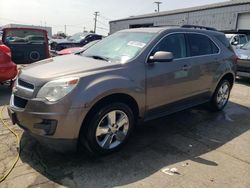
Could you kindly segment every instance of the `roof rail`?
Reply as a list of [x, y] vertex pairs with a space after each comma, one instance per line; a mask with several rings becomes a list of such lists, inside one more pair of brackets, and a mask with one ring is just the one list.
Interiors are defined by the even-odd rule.
[[180, 27], [185, 28], [190, 28], [199, 29], [203, 29], [213, 31], [217, 31], [217, 29], [210, 27], [201, 26], [197, 25], [183, 25]]

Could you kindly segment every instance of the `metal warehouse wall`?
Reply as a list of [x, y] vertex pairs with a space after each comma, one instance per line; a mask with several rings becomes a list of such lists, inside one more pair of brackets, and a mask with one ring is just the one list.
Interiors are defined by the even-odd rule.
[[[181, 13], [170, 15], [154, 17], [127, 20], [125, 19], [123, 20], [110, 22], [110, 34], [120, 30], [130, 28], [130, 25], [139, 24], [148, 24], [152, 23], [156, 26], [176, 25], [191, 24], [206, 26], [217, 28], [218, 30], [225, 31], [230, 31], [237, 30], [237, 21], [240, 13], [250, 13], [250, 2], [249, 4], [233, 6], [224, 7], [211, 9], [196, 11], [185, 13]], [[250, 22], [249, 24], [249, 31], [250, 29]]]

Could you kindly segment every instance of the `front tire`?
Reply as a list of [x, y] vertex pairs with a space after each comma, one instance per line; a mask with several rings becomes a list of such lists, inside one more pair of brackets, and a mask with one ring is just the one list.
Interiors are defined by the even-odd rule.
[[98, 155], [107, 154], [118, 150], [125, 144], [129, 137], [134, 127], [134, 115], [130, 107], [123, 103], [112, 103], [98, 108], [89, 118], [84, 126], [86, 126], [86, 128], [82, 134], [80, 138], [81, 143], [84, 144], [87, 149], [90, 153]]
[[211, 102], [211, 106], [213, 111], [220, 111], [224, 109], [228, 102], [230, 95], [232, 87], [232, 85], [229, 81], [225, 79], [226, 80], [222, 80], [218, 85], [213, 95]]

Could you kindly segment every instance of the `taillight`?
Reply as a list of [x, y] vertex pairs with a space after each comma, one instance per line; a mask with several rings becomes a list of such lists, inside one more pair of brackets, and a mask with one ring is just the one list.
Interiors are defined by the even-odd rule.
[[7, 54], [10, 58], [11, 56], [11, 52], [10, 48], [5, 45], [0, 45], [0, 49], [3, 53]]
[[239, 59], [237, 55], [234, 55], [232, 59], [234, 64], [237, 64], [238, 60]]

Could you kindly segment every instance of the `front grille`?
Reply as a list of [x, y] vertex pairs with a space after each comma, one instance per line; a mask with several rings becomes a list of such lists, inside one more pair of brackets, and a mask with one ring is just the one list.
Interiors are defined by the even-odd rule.
[[242, 72], [250, 72], [250, 67], [241, 66], [237, 66], [237, 71]]
[[32, 89], [34, 89], [34, 85], [24, 81], [20, 79], [18, 79], [18, 85], [19, 85], [26, 88], [34, 90]]
[[25, 108], [27, 104], [28, 100], [15, 96], [14, 97], [14, 106], [21, 108]]

